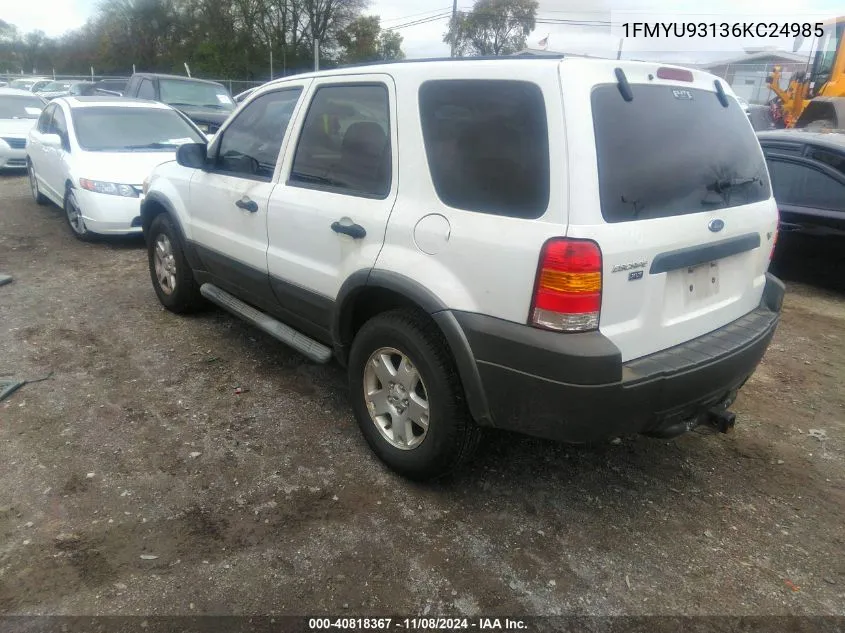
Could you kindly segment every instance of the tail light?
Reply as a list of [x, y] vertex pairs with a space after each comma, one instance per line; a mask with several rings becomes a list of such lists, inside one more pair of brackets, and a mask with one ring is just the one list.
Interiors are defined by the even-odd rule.
[[777, 221], [773, 233], [772, 239], [772, 243], [769, 260], [773, 260], [774, 255], [778, 237], [780, 222], [780, 212], [778, 208], [777, 215]]
[[541, 253], [528, 323], [535, 327], [564, 332], [580, 332], [598, 329], [601, 304], [602, 276], [602, 260], [600, 247], [593, 241], [562, 238], [553, 238], [545, 243]]

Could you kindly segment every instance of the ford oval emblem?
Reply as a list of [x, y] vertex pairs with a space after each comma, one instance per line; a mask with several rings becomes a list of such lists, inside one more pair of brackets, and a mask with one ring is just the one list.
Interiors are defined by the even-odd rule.
[[715, 233], [720, 231], [724, 228], [725, 224], [723, 220], [719, 219], [714, 219], [709, 222], [708, 227], [710, 231]]

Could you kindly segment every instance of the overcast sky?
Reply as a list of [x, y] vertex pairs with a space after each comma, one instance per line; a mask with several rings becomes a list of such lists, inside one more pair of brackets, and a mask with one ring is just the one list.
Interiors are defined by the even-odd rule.
[[[671, 12], [694, 13], [708, 12], [715, 21], [722, 15], [739, 13], [759, 21], [784, 21], [803, 16], [831, 16], [843, 12], [841, 0], [768, 0], [761, 2], [750, 0], [707, 0], [706, 4], [699, 0], [547, 0], [540, 0], [538, 17], [598, 20], [610, 21], [612, 11], [644, 10], [651, 14], [664, 14], [668, 20]], [[98, 0], [0, 0], [0, 16], [23, 31], [42, 29], [51, 37], [80, 26], [94, 13]], [[617, 48], [618, 40], [611, 36], [609, 27], [595, 28], [539, 24], [528, 40], [528, 47], [536, 47], [539, 40], [549, 35], [548, 48], [554, 51], [598, 55], [606, 55]], [[450, 0], [371, 0], [367, 13], [381, 15], [383, 27], [398, 26], [451, 10]], [[448, 47], [441, 42], [447, 26], [447, 18], [398, 29], [404, 38], [403, 49], [408, 57], [428, 57], [448, 55]], [[741, 54], [744, 47], [752, 46], [756, 43], [731, 39], [697, 43], [701, 50], [663, 55], [687, 60], [710, 59]], [[623, 56], [645, 56], [649, 48], [637, 41], [626, 41]], [[458, 0], [459, 9], [471, 9], [472, 0]], [[785, 49], [791, 48], [791, 40], [777, 40], [776, 45]]]

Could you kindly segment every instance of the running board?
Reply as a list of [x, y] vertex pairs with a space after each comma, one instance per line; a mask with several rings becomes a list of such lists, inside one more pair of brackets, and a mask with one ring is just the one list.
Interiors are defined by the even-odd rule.
[[212, 284], [206, 283], [201, 286], [200, 291], [203, 296], [214, 303], [257, 327], [271, 336], [294, 349], [313, 361], [319, 363], [326, 363], [331, 359], [332, 353], [330, 348], [291, 328], [285, 324], [243, 302], [232, 295]]

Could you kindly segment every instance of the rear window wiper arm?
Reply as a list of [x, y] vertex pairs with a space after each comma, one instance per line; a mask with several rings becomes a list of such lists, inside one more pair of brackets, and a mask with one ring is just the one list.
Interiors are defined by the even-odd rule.
[[715, 181], [706, 187], [708, 191], [713, 191], [717, 193], [721, 193], [729, 189], [746, 185], [761, 181], [759, 177], [748, 177], [744, 178], [724, 179]]

